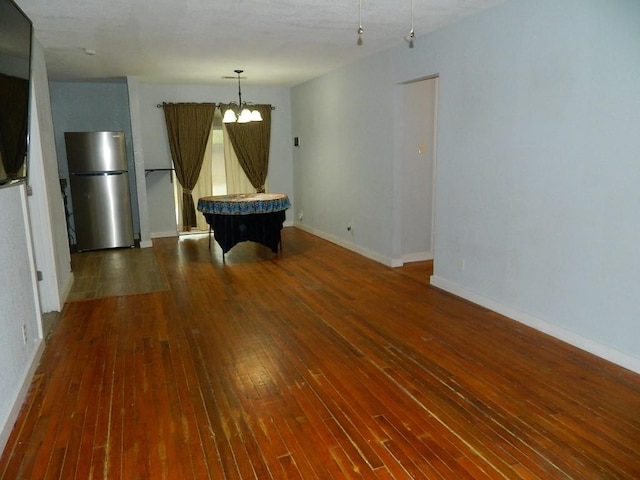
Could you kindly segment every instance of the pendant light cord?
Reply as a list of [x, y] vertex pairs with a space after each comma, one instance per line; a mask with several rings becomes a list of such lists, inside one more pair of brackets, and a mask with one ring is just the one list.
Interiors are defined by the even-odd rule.
[[235, 70], [236, 74], [237, 72], [238, 82], [238, 91], [239, 101], [238, 106], [239, 110], [242, 106], [241, 95], [241, 85], [240, 74], [243, 73], [243, 70]]
[[409, 34], [409, 38], [407, 41], [410, 49], [414, 47], [414, 39], [415, 35], [414, 26], [414, 0], [411, 0], [411, 26]]
[[359, 27], [357, 31], [358, 37], [357, 44], [358, 46], [362, 45], [363, 41], [362, 39], [362, 35], [364, 32], [362, 25], [362, 0], [359, 0]]

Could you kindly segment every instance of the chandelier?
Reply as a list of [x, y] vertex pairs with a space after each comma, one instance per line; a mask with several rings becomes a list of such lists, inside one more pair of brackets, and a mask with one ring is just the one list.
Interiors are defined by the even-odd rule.
[[[238, 69], [233, 71], [237, 74], [238, 86], [238, 103], [230, 102], [227, 109], [224, 113], [223, 119], [223, 123], [245, 123], [263, 120], [260, 112], [256, 109], [252, 110], [249, 108], [250, 104], [246, 102], [242, 103], [241, 90], [241, 79], [240, 74], [243, 73], [243, 70]], [[233, 77], [223, 77], [226, 78], [235, 78]]]

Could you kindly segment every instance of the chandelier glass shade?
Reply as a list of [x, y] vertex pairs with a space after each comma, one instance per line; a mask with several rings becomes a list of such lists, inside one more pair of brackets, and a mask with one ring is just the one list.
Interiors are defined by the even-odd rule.
[[232, 102], [228, 104], [228, 109], [224, 112], [223, 123], [246, 123], [258, 121], [262, 121], [263, 119], [260, 113], [257, 109], [251, 110], [250, 105], [246, 102], [242, 102], [241, 92], [240, 75], [244, 70], [233, 70], [237, 74], [238, 84], [238, 103]]

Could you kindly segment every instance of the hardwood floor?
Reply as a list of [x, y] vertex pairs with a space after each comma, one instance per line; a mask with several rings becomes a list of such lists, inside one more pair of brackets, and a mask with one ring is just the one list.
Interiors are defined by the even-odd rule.
[[71, 291], [68, 297], [68, 301], [72, 301], [142, 293], [149, 293], [169, 289], [168, 283], [158, 266], [152, 249], [135, 249], [125, 248], [75, 253], [71, 255], [71, 263], [75, 280]]
[[167, 291], [68, 303], [44, 353], [25, 404], [0, 461], [1, 479], [267, 479], [271, 478], [452, 479], [640, 479], [640, 376], [611, 364], [505, 318], [428, 286], [429, 262], [391, 269], [293, 228], [283, 230], [283, 251], [278, 257], [262, 246], [246, 242], [229, 251], [223, 264], [220, 248], [208, 251], [206, 237], [154, 240], [154, 254], [170, 285]]

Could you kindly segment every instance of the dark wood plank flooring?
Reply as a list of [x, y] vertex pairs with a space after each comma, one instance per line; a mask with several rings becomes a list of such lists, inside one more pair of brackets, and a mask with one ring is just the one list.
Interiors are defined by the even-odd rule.
[[168, 291], [67, 303], [46, 349], [22, 411], [0, 461], [0, 479], [248, 479], [313, 478], [396, 479], [640, 479], [640, 376], [429, 286], [430, 261], [393, 270], [298, 230], [283, 230], [283, 252], [277, 256], [258, 244], [242, 243], [230, 251], [223, 262], [220, 249], [207, 250], [207, 237], [155, 240], [153, 252], [171, 287]]

